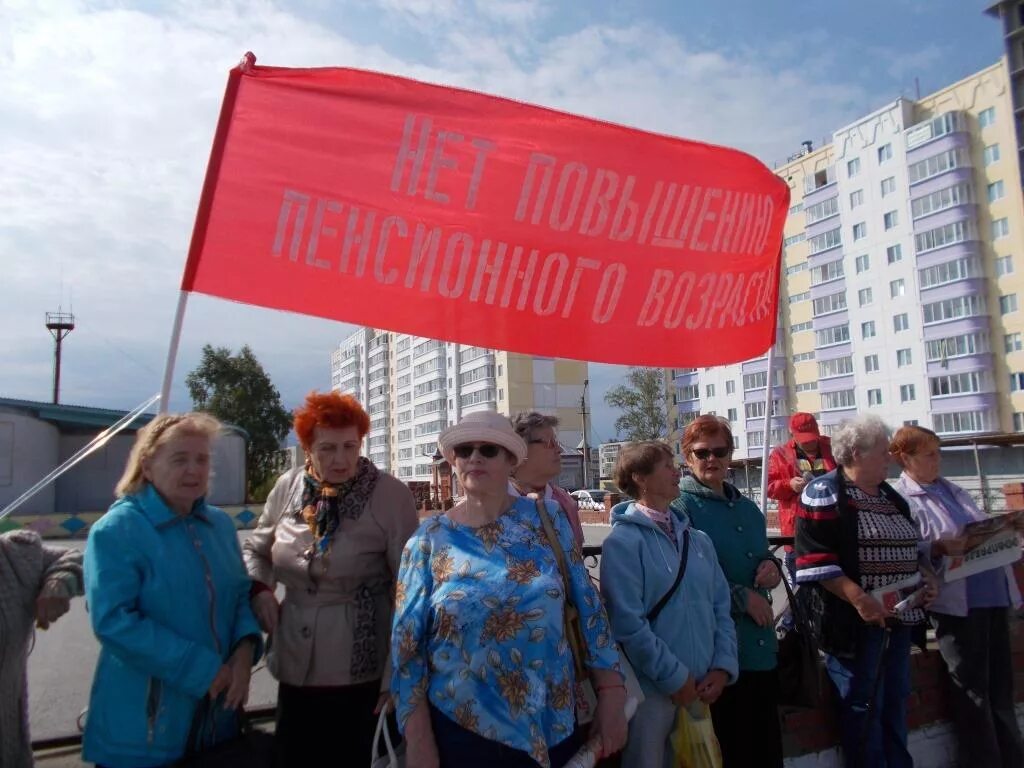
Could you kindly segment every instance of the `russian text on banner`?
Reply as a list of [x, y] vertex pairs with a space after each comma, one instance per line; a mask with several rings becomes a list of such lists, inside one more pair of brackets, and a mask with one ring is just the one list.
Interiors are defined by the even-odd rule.
[[485, 347], [594, 361], [667, 366], [729, 363], [762, 354], [775, 339], [781, 235], [788, 207], [789, 187], [760, 162], [741, 152], [622, 127], [491, 96], [364, 71], [243, 66], [231, 72], [182, 288], [237, 301]]

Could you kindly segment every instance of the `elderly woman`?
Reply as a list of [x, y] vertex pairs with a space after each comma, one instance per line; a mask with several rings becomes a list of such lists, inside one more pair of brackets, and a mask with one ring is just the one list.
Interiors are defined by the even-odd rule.
[[[1019, 607], [1022, 599], [1010, 567], [993, 569], [943, 584], [939, 595], [930, 606], [930, 619], [935, 630], [939, 648], [950, 672], [954, 721], [958, 735], [959, 764], [1004, 767], [1024, 765], [1024, 749], [1014, 710], [1013, 676], [1008, 626], [1009, 607]], [[894, 487], [906, 498], [923, 538], [931, 543], [931, 556], [961, 555], [971, 543], [962, 535], [965, 524], [988, 519], [965, 490], [940, 476], [940, 442], [935, 432], [918, 426], [904, 426], [894, 436], [890, 450], [904, 470]]]
[[249, 606], [249, 582], [241, 557], [235, 523], [226, 513], [204, 502], [210, 475], [211, 442], [221, 428], [216, 419], [204, 414], [160, 415], [139, 431], [123, 475], [116, 488], [117, 501], [90, 530], [85, 557], [85, 590], [92, 626], [101, 647], [91, 694], [83, 742], [83, 759], [113, 768], [164, 765], [183, 757], [196, 708], [205, 695], [218, 707], [207, 728], [217, 733], [213, 741], [229, 737], [224, 709], [242, 708], [248, 696], [251, 668], [262, 649], [259, 627]]
[[736, 632], [730, 612], [730, 591], [719, 565], [713, 542], [705, 533], [692, 528], [686, 515], [671, 504], [678, 495], [679, 473], [667, 444], [653, 441], [627, 444], [620, 451], [614, 471], [616, 486], [637, 501], [620, 503], [612, 510], [612, 531], [604, 543], [601, 564], [601, 590], [607, 606], [613, 635], [630, 661], [646, 698], [630, 724], [623, 768], [669, 768], [676, 764], [669, 738], [675, 726], [678, 707], [701, 701], [713, 705], [738, 674]]
[[519, 413], [513, 420], [513, 428], [527, 445], [527, 455], [523, 462], [514, 470], [508, 491], [511, 495], [555, 501], [568, 520], [572, 528], [576, 545], [581, 548], [584, 543], [584, 536], [577, 502], [564, 489], [554, 484], [561, 471], [561, 447], [555, 431], [559, 423], [557, 417], [545, 415], [535, 412]]
[[[276, 735], [279, 762], [286, 766], [313, 764], [322, 758], [324, 740], [343, 745], [347, 754], [368, 760], [382, 695], [386, 695], [392, 597], [402, 549], [418, 522], [413, 498], [407, 487], [359, 454], [370, 425], [369, 416], [353, 397], [335, 392], [320, 394], [313, 392], [295, 413], [294, 429], [306, 458], [305, 465], [286, 472], [271, 491], [256, 530], [244, 546], [245, 560], [254, 583], [252, 604], [261, 626], [270, 636], [268, 667], [279, 682]], [[285, 586], [284, 600], [279, 603], [273, 592], [278, 584]]]
[[44, 630], [70, 609], [70, 598], [83, 594], [81, 552], [43, 544], [38, 534], [28, 530], [16, 530], [0, 535], [0, 674], [0, 761], [0, 766], [14, 768], [30, 768], [33, 764], [28, 718], [27, 660], [33, 635], [33, 626]]
[[897, 614], [887, 610], [872, 592], [915, 577], [919, 572], [919, 531], [905, 500], [885, 482], [889, 461], [889, 430], [879, 417], [865, 414], [841, 425], [832, 436], [833, 453], [839, 467], [804, 487], [796, 522], [797, 582], [812, 587], [812, 607], [816, 624], [820, 622], [820, 645], [826, 653], [826, 667], [839, 698], [841, 740], [846, 766], [910, 767], [913, 761], [907, 747], [906, 699], [910, 692], [910, 666], [911, 628], [925, 622], [924, 609], [914, 606]]
[[[619, 750], [625, 739], [625, 687], [603, 609], [573, 541], [572, 531], [554, 503], [509, 495], [509, 476], [528, 454], [526, 445], [503, 415], [487, 411], [470, 414], [440, 435], [439, 449], [453, 465], [467, 496], [448, 512], [426, 519], [403, 551], [392, 640], [395, 669], [392, 685], [400, 723], [406, 736], [408, 768], [516, 767], [534, 765], [557, 768], [570, 760], [584, 741], [576, 725], [574, 692], [579, 666], [591, 677], [598, 696], [596, 716], [591, 729], [605, 755]], [[578, 658], [566, 633], [566, 610], [569, 603], [578, 609], [582, 634]]]
[[731, 615], [736, 627], [738, 647], [739, 675], [735, 683], [727, 688], [711, 708], [715, 731], [722, 749], [724, 768], [734, 768], [753, 765], [782, 767], [783, 759], [778, 705], [779, 689], [776, 653], [777, 647], [770, 593], [781, 581], [781, 573], [769, 552], [765, 520], [758, 506], [725, 479], [734, 448], [734, 441], [728, 422], [710, 415], [703, 415], [689, 424], [682, 437], [681, 448], [691, 474], [681, 480], [679, 502], [687, 512], [694, 528], [707, 534], [712, 542], [731, 594]]

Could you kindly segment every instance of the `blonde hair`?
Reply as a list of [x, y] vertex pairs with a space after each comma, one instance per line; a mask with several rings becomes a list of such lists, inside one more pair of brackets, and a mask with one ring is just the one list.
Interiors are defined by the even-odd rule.
[[118, 498], [141, 491], [146, 482], [143, 471], [143, 462], [151, 458], [161, 446], [182, 435], [200, 436], [212, 439], [221, 431], [222, 425], [216, 418], [206, 413], [192, 412], [183, 414], [162, 414], [138, 431], [135, 442], [131, 450], [124, 473], [115, 487], [115, 494]]

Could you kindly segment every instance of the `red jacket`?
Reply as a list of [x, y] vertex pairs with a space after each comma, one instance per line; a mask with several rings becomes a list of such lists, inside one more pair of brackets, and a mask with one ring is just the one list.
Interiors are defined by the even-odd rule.
[[[792, 440], [774, 448], [769, 457], [767, 494], [769, 498], [777, 500], [781, 534], [785, 536], [793, 536], [795, 531], [795, 517], [799, 501], [799, 494], [793, 491], [789, 481], [795, 477], [802, 476], [797, 464], [796, 449], [796, 440]], [[824, 461], [827, 472], [836, 468], [836, 463], [832, 454], [830, 437], [820, 436], [818, 441], [820, 454]]]

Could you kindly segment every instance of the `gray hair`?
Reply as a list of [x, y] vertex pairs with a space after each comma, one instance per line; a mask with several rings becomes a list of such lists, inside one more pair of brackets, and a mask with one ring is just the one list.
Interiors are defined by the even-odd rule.
[[872, 414], [863, 414], [844, 422], [832, 434], [831, 441], [833, 456], [838, 464], [844, 466], [850, 466], [853, 461], [855, 451], [864, 453], [882, 443], [888, 444], [891, 438], [891, 431], [881, 418]]
[[555, 416], [545, 415], [535, 411], [518, 413], [512, 420], [512, 424], [515, 431], [525, 441], [529, 441], [530, 437], [534, 430], [541, 429], [546, 427], [557, 428], [559, 424], [559, 419]]

